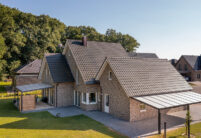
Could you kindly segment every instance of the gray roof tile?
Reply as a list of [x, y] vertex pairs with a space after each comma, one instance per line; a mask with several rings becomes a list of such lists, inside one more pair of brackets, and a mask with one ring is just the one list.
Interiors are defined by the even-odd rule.
[[74, 80], [74, 79], [72, 75], [68, 64], [65, 58], [62, 54], [57, 53], [55, 54], [50, 54], [46, 55], [46, 58], [47, 62], [52, 78], [55, 83], [64, 82], [73, 82]]
[[201, 68], [200, 69], [200, 64], [201, 60], [200, 62], [200, 56], [192, 55], [182, 55], [183, 58], [184, 56], [184, 58], [192, 68], [196, 70], [200, 70]]
[[154, 53], [146, 53], [132, 52], [128, 52], [128, 55], [131, 57], [144, 58], [158, 58], [158, 56]]
[[134, 96], [149, 95], [154, 94], [167, 93], [174, 92], [191, 90], [192, 88], [176, 70], [171, 64], [169, 61], [160, 59], [152, 59], [154, 58], [147, 59], [143, 58], [123, 57], [117, 57], [115, 58], [109, 58], [105, 61], [109, 63], [109, 64], [120, 82], [126, 93], [129, 97]]
[[30, 63], [26, 65], [21, 66], [20, 68], [16, 69], [16, 73], [25, 74], [38, 74], [40, 70], [42, 60], [38, 59], [35, 60]]
[[94, 81], [94, 79], [106, 57], [123, 56], [123, 57], [128, 56], [127, 52], [124, 49], [119, 43], [98, 42], [94, 41], [87, 41], [87, 46], [83, 46], [81, 41], [79, 40], [68, 40], [69, 46], [74, 56], [75, 60], [85, 82], [86, 83], [93, 81]]

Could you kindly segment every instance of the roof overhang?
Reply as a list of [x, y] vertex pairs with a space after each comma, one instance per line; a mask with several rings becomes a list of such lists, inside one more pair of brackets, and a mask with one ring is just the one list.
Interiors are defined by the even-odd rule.
[[47, 88], [51, 88], [55, 86], [49, 84], [43, 83], [38, 83], [36, 84], [32, 84], [17, 86], [16, 89], [22, 92], [28, 92], [36, 90], [46, 89]]
[[199, 103], [201, 103], [201, 94], [196, 93], [191, 91], [186, 91], [188, 92], [171, 93], [167, 94], [162, 94], [146, 96], [135, 97], [131, 97], [134, 99], [145, 104], [157, 109], [165, 109], [177, 107], [187, 105]]

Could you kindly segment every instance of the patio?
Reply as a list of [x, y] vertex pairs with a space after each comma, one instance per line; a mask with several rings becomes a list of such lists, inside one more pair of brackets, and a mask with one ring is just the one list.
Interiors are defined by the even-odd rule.
[[[109, 127], [127, 136], [132, 137], [142, 136], [143, 137], [154, 134], [158, 134], [158, 129], [157, 124], [158, 126], [158, 118], [156, 117], [140, 121], [132, 122], [124, 121], [114, 117], [109, 114], [103, 112], [97, 111], [84, 111], [76, 107], [72, 106], [73, 107], [66, 107], [50, 109], [47, 111], [51, 113], [51, 114], [55, 116], [59, 113], [61, 118], [62, 117], [67, 117], [84, 114], [85, 115], [95, 120], [100, 122], [108, 127]], [[186, 110], [182, 111], [181, 111], [168, 114], [161, 114], [161, 127], [163, 130], [163, 123], [167, 121], [167, 127], [168, 129], [172, 129], [177, 128], [184, 125], [185, 119]], [[201, 110], [201, 104], [192, 104], [194, 105], [190, 105], [190, 110], [193, 121], [194, 122], [200, 122], [201, 120], [201, 113], [200, 108]]]
[[[48, 99], [46, 99], [47, 101], [47, 103], [41, 101], [43, 101], [42, 98], [44, 97], [40, 97], [36, 94], [32, 94], [30, 93], [31, 91], [47, 89], [52, 88], [53, 86], [49, 84], [42, 83], [38, 83], [36, 84], [31, 84], [18, 86], [16, 87], [17, 95], [18, 95], [17, 98], [15, 97], [16, 102], [15, 104], [21, 112], [27, 112], [35, 110], [35, 111], [47, 109], [53, 108], [55, 106], [48, 105]], [[20, 91], [20, 95], [19, 93]]]

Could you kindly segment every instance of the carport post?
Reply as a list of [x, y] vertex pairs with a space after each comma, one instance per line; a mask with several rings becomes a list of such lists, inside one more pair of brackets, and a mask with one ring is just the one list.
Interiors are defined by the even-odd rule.
[[160, 109], [158, 109], [158, 134], [161, 134], [161, 116]]
[[[188, 116], [188, 125], [187, 123], [188, 127], [188, 138], [190, 138], [190, 121]], [[189, 105], [187, 105], [187, 112], [191, 112], [189, 110]]]

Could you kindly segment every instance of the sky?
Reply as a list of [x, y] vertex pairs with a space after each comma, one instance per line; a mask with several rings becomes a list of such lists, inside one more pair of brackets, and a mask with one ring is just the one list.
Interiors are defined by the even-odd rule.
[[58, 19], [67, 25], [74, 26], [85, 25], [94, 27], [98, 32], [103, 33], [109, 28], [115, 29], [116, 31], [133, 36], [140, 43], [140, 47], [137, 50], [137, 52], [149, 52], [156, 53], [161, 58], [178, 58], [182, 55], [201, 55], [201, 0], [0, 0], [0, 3], [21, 10], [21, 11], [31, 13], [36, 15], [45, 14]]

